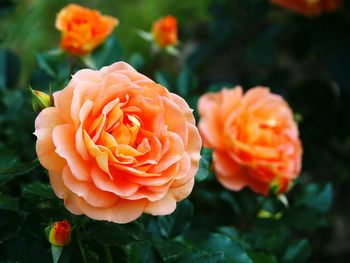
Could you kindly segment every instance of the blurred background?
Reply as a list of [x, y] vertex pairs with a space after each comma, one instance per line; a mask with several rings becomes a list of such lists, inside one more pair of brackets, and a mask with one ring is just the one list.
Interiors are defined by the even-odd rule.
[[[340, 10], [310, 18], [272, 4], [266, 0], [221, 0], [175, 1], [154, 0], [100, 1], [87, 0], [83, 1], [9, 0], [0, 0], [0, 101], [0, 166], [5, 167], [16, 160], [27, 161], [35, 158], [35, 138], [32, 134], [35, 115], [31, 112], [28, 84], [39, 90], [47, 90], [50, 82], [55, 90], [63, 88], [70, 74], [63, 74], [64, 65], [56, 68], [51, 67], [49, 58], [45, 52], [59, 47], [60, 35], [54, 25], [57, 12], [71, 1], [118, 18], [120, 23], [113, 33], [113, 40], [108, 40], [96, 53], [96, 61], [108, 61], [125, 60], [150, 77], [165, 85], [171, 90], [184, 96], [194, 110], [199, 96], [207, 91], [216, 91], [224, 87], [242, 86], [247, 89], [257, 85], [269, 86], [272, 91], [282, 95], [292, 107], [299, 125], [304, 149], [302, 174], [299, 180], [303, 185], [313, 182], [322, 183], [331, 182], [334, 197], [330, 212], [322, 220], [317, 212], [303, 211], [295, 214], [293, 235], [298, 236], [307, 232], [313, 252], [300, 260], [284, 262], [347, 262], [350, 257], [350, 68], [350, 0], [345, 0]], [[153, 54], [150, 50], [150, 44], [138, 36], [137, 30], [150, 31], [153, 21], [168, 14], [178, 17], [180, 48], [181, 55], [177, 58], [167, 54]], [[330, 202], [332, 194], [328, 190], [319, 192], [323, 201]], [[192, 200], [200, 207], [196, 191]], [[308, 201], [312, 201], [313, 193], [312, 189]]]

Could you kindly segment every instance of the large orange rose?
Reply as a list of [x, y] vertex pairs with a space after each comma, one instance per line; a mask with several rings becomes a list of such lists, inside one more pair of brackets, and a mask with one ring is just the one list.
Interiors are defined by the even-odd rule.
[[56, 28], [62, 32], [61, 47], [68, 52], [77, 55], [84, 55], [88, 54], [105, 40], [106, 37], [111, 34], [114, 28], [119, 22], [117, 19], [109, 16], [102, 16], [97, 10], [93, 10], [74, 4], [69, 4], [58, 13], [56, 20]]
[[298, 12], [307, 16], [314, 16], [319, 15], [324, 12], [332, 12], [339, 8], [342, 3], [342, 0], [272, 0], [270, 1], [274, 3], [292, 10]]
[[177, 19], [175, 17], [171, 16], [166, 16], [162, 18], [161, 18], [153, 23], [152, 29], [152, 33], [155, 40], [155, 41], [160, 48], [163, 48], [170, 45], [176, 45], [178, 40], [178, 38]]
[[200, 99], [198, 106], [200, 116], [199, 129], [206, 147], [214, 148], [213, 157], [213, 166], [219, 181], [227, 188], [237, 192], [247, 185], [256, 192], [267, 195], [271, 186], [277, 186], [277, 191], [281, 193], [286, 191], [291, 180], [298, 176], [301, 166], [301, 159], [302, 149], [298, 134], [297, 126], [293, 119], [293, 114], [286, 102], [280, 96], [270, 93], [269, 89], [262, 87], [251, 88], [244, 96], [241, 86], [233, 89], [224, 89], [220, 92], [204, 94]]
[[201, 139], [191, 109], [181, 97], [171, 93], [165, 88], [139, 73], [126, 63], [118, 62], [97, 71], [86, 69], [77, 72], [66, 88], [53, 94], [55, 106], [44, 109], [38, 116], [35, 122], [35, 133], [37, 137], [36, 152], [41, 163], [48, 171], [53, 189], [58, 197], [63, 198], [66, 208], [74, 214], [85, 214], [94, 219], [125, 223], [137, 219], [143, 212], [155, 215], [165, 215], [173, 212], [177, 202], [187, 197], [193, 188], [194, 178], [200, 160]]

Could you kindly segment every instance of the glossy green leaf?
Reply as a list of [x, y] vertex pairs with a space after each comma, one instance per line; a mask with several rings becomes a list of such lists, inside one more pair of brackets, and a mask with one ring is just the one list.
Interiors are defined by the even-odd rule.
[[253, 263], [278, 263], [278, 262], [275, 256], [270, 254], [268, 254], [261, 252], [249, 251], [248, 254], [251, 259], [252, 259]]
[[240, 263], [253, 263], [253, 261], [251, 260], [241, 244], [225, 235], [219, 234], [213, 233], [215, 234], [210, 234], [208, 238], [206, 239], [202, 245], [202, 248], [208, 251], [213, 252], [223, 252], [225, 256], [225, 262]]
[[204, 148], [204, 146], [201, 151], [201, 157], [198, 171], [195, 178], [198, 182], [206, 180], [209, 176], [211, 171], [212, 153], [212, 150], [208, 148]]
[[290, 244], [282, 257], [282, 262], [285, 263], [301, 263], [306, 262], [307, 258], [310, 256], [311, 252], [311, 247], [307, 239], [303, 239], [294, 242]]
[[162, 262], [158, 258], [151, 244], [147, 243], [140, 242], [138, 243], [132, 243], [125, 246], [125, 251], [127, 255], [127, 259], [129, 263], [147, 262], [151, 263]]
[[332, 203], [333, 195], [332, 185], [328, 183], [323, 185], [319, 184], [311, 183], [312, 184], [305, 185], [305, 186], [302, 190], [296, 201], [296, 206], [304, 205], [318, 212], [323, 213], [327, 212], [330, 208]]
[[[0, 49], [0, 90], [3, 90], [9, 87], [12, 87], [16, 85], [18, 81], [20, 72], [20, 68], [21, 64], [19, 59], [16, 54], [12, 51], [8, 49]], [[0, 5], [0, 11], [1, 9], [1, 3]], [[1, 15], [1, 10], [0, 13]]]
[[161, 234], [165, 237], [174, 237], [180, 235], [188, 228], [191, 223], [191, 221], [193, 214], [193, 207], [190, 201], [189, 200], [185, 200], [177, 204], [177, 208], [176, 209], [171, 215], [159, 217], [158, 219], [158, 223], [160, 231]]
[[2, 209], [14, 211], [18, 211], [19, 206], [19, 202], [18, 198], [16, 198], [6, 195], [4, 195], [0, 193], [0, 209]]
[[107, 66], [115, 62], [119, 61], [123, 59], [123, 53], [122, 48], [118, 40], [113, 36], [111, 36], [99, 47], [91, 54], [91, 59], [96, 67], [98, 69], [99, 69], [104, 66]]
[[177, 92], [179, 95], [184, 97], [187, 96], [193, 92], [198, 86], [198, 79], [188, 67], [183, 67], [178, 77], [177, 82]]
[[2, 185], [8, 182], [13, 179], [26, 174], [30, 172], [36, 168], [40, 165], [38, 159], [33, 160], [33, 161], [25, 163], [18, 163], [13, 166], [0, 169], [0, 185]]

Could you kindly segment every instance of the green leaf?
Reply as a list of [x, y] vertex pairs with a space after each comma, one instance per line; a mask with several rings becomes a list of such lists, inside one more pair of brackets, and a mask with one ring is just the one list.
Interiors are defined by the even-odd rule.
[[36, 57], [38, 65], [38, 67], [42, 70], [48, 75], [53, 78], [60, 80], [64, 79], [68, 79], [70, 74], [70, 70], [69, 66], [67, 62], [67, 57], [65, 53], [61, 50], [59, 49], [54, 49], [56, 50], [52, 50], [45, 52], [38, 53]]
[[261, 252], [249, 251], [248, 254], [251, 259], [252, 259], [253, 263], [278, 263], [278, 262], [275, 256], [270, 254], [263, 253]]
[[198, 251], [192, 251], [194, 252], [189, 252], [180, 257], [176, 262], [181, 263], [222, 263], [227, 262], [224, 254], [222, 251], [216, 252], [210, 252], [202, 251], [196, 252]]
[[188, 67], [183, 67], [178, 77], [177, 82], [177, 93], [183, 97], [185, 97], [189, 95], [198, 85], [198, 80], [192, 72]]
[[140, 37], [148, 42], [152, 42], [153, 41], [153, 37], [152, 33], [146, 31], [140, 30], [138, 30], [137, 33]]
[[138, 241], [149, 240], [151, 239], [145, 231], [145, 230], [135, 223], [131, 223], [122, 225], [118, 224], [114, 224], [105, 222], [92, 222], [87, 226], [87, 230], [85, 238], [92, 239], [98, 242], [101, 242], [107, 245], [119, 245], [117, 246], [125, 245], [132, 242]]
[[133, 53], [130, 58], [129, 61], [130, 65], [134, 68], [139, 71], [140, 70], [145, 66], [145, 60], [142, 54], [140, 53]]
[[40, 165], [38, 159], [33, 160], [33, 161], [25, 163], [18, 163], [13, 166], [0, 169], [0, 186], [8, 182], [13, 179], [26, 174], [33, 170]]
[[202, 245], [203, 248], [208, 251], [213, 252], [223, 252], [225, 256], [225, 262], [240, 263], [253, 263], [253, 261], [251, 260], [241, 244], [225, 235], [213, 233], [208, 237]]
[[165, 49], [166, 53], [167, 53], [173, 56], [178, 57], [180, 55], [180, 51], [174, 46], [170, 45], [172, 46], [167, 46]]
[[61, 256], [63, 249], [63, 247], [60, 247], [52, 245], [51, 248], [52, 255], [53, 261], [54, 263], [58, 263], [59, 260]]
[[19, 230], [21, 225], [22, 220], [19, 214], [13, 211], [9, 210], [0, 210], [0, 242], [11, 238], [14, 237]]
[[39, 196], [46, 199], [50, 199], [55, 196], [52, 189], [50, 185], [42, 183], [38, 181], [31, 183], [24, 186], [23, 189], [23, 195], [26, 196], [32, 195], [33, 196]]
[[301, 206], [303, 205], [310, 208], [315, 210], [320, 213], [324, 213], [328, 212], [331, 206], [333, 197], [333, 191], [332, 186], [330, 183], [323, 185], [312, 183], [307, 185], [303, 188], [296, 201], [296, 206]]
[[159, 70], [158, 69], [155, 73], [154, 78], [155, 78], [155, 82], [156, 82], [160, 84], [170, 90], [171, 90], [171, 87], [169, 78], [163, 71]]
[[[0, 90], [3, 90], [7, 88], [7, 87], [11, 87], [16, 85], [18, 81], [20, 72], [20, 61], [16, 54], [11, 51], [12, 50], [6, 49], [0, 49]], [[1, 9], [1, 4], [0, 6], [0, 11]]]
[[161, 256], [162, 260], [165, 262], [173, 262], [183, 255], [188, 252], [189, 248], [183, 243], [181, 243], [177, 241], [171, 240], [167, 240], [165, 243], [164, 240], [158, 239], [154, 241], [153, 240], [153, 244], [156, 249]]
[[107, 66], [115, 62], [119, 61], [123, 59], [123, 53], [122, 48], [118, 40], [113, 36], [111, 36], [99, 47], [92, 53], [91, 58], [94, 64], [98, 69], [104, 66]]
[[252, 224], [252, 230], [244, 235], [244, 239], [255, 249], [259, 250], [263, 250], [274, 254], [282, 252], [290, 236], [290, 230], [280, 222], [275, 220], [264, 219], [254, 220], [254, 224]]
[[193, 207], [190, 201], [189, 200], [185, 200], [177, 204], [177, 208], [176, 209], [171, 215], [159, 217], [158, 219], [158, 223], [160, 231], [161, 234], [165, 237], [175, 237], [182, 234], [189, 226], [191, 222], [193, 214]]
[[132, 243], [125, 246], [124, 250], [127, 255], [127, 259], [129, 263], [147, 262], [151, 263], [156, 262], [161, 262], [157, 257], [155, 252], [154, 249], [151, 244], [142, 242], [138, 242], [136, 243]]
[[0, 209], [2, 209], [14, 211], [18, 211], [19, 206], [19, 202], [18, 198], [16, 198], [6, 195], [4, 195], [0, 193]]
[[83, 245], [79, 240], [78, 243], [83, 259], [85, 263], [99, 263], [99, 258], [98, 254], [89, 247], [87, 245]]
[[237, 230], [232, 226], [222, 226], [218, 228], [217, 231], [219, 233], [227, 236], [234, 240], [239, 239], [239, 234]]
[[285, 252], [282, 257], [282, 262], [285, 263], [301, 263], [305, 262], [310, 255], [311, 253], [311, 247], [307, 239], [303, 239], [294, 242], [290, 244]]
[[205, 148], [203, 147], [201, 151], [201, 157], [198, 171], [195, 177], [196, 181], [198, 181], [198, 182], [206, 180], [209, 176], [211, 171], [212, 155], [212, 150], [207, 148]]

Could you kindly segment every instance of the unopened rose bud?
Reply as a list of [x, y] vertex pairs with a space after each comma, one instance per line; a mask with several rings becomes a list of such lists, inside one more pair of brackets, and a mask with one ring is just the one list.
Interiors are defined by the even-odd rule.
[[52, 224], [45, 229], [46, 236], [48, 240], [52, 245], [57, 246], [65, 246], [69, 244], [70, 243], [71, 229], [69, 222], [66, 220], [62, 220], [64, 221], [59, 221]]
[[42, 111], [44, 109], [48, 107], [53, 106], [52, 104], [52, 100], [51, 96], [43, 92], [37, 90], [33, 90], [30, 86], [29, 90], [31, 91], [32, 97], [32, 105], [34, 112], [38, 113]]
[[177, 20], [175, 17], [171, 16], [166, 16], [156, 21], [155, 21], [152, 27], [152, 34], [154, 39], [156, 43], [160, 48], [164, 48], [164, 47], [176, 45], [178, 41], [178, 35]]

